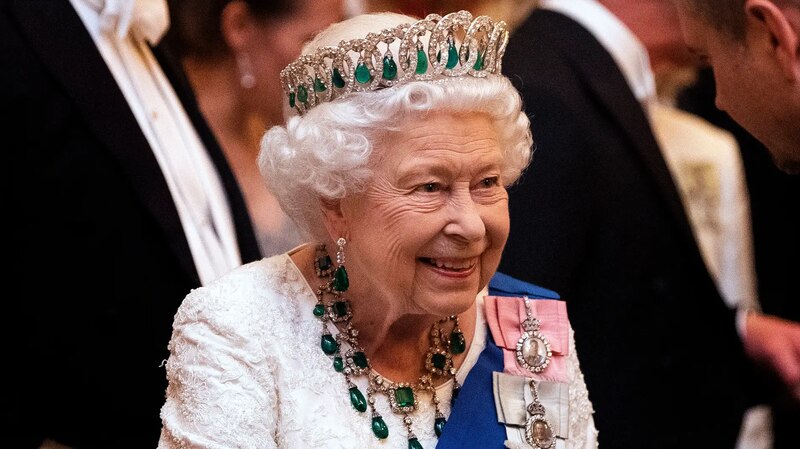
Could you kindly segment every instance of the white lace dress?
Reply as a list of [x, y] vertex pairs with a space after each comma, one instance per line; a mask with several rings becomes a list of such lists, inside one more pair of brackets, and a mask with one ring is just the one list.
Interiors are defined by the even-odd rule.
[[[321, 323], [312, 313], [316, 299], [313, 291], [287, 254], [283, 254], [242, 266], [210, 285], [194, 290], [187, 296], [176, 314], [167, 369], [169, 384], [161, 414], [163, 426], [158, 448], [260, 449], [273, 448], [408, 448], [408, 442], [401, 416], [393, 414], [384, 397], [377, 396], [375, 405], [389, 427], [389, 438], [379, 441], [372, 432], [370, 412], [360, 413], [351, 406], [344, 376], [333, 369], [331, 359], [320, 350]], [[565, 449], [594, 448], [595, 431], [585, 387], [575, 358], [570, 365], [570, 400], [569, 439]], [[429, 397], [423, 395], [413, 416], [413, 429], [424, 449], [435, 448], [434, 411]], [[475, 339], [456, 378], [462, 383], [484, 348], [487, 331], [483, 314], [479, 312]], [[441, 411], [449, 417], [450, 385], [444, 384], [437, 390]], [[362, 392], [366, 391], [366, 378], [359, 376], [352, 379]]]

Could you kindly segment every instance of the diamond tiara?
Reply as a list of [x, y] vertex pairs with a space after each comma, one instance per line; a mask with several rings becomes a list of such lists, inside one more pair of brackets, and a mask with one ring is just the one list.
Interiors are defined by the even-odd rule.
[[[290, 107], [302, 115], [315, 105], [341, 98], [353, 92], [369, 92], [414, 81], [431, 81], [470, 76], [479, 78], [501, 73], [501, 60], [506, 48], [509, 33], [505, 21], [495, 22], [487, 16], [472, 17], [468, 11], [459, 11], [442, 16], [431, 14], [424, 19], [369, 34], [363, 39], [343, 40], [336, 46], [321, 47], [312, 54], [302, 56], [281, 71], [281, 81], [288, 98]], [[396, 50], [399, 66], [393, 57]]]

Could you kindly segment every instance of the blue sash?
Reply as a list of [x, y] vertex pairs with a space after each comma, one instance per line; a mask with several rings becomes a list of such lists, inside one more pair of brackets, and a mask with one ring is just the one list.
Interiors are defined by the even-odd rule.
[[[507, 438], [505, 425], [499, 422], [495, 406], [493, 382], [493, 371], [503, 372], [504, 364], [502, 351], [495, 343], [490, 332], [487, 332], [487, 342], [475, 365], [467, 376], [437, 444], [435, 449], [462, 449], [467, 448], [502, 449]], [[518, 280], [502, 273], [496, 273], [491, 280], [489, 286], [489, 294], [495, 296], [527, 296], [533, 299], [559, 299], [559, 294], [526, 282]]]
[[532, 299], [560, 299], [559, 294], [553, 291], [512, 277], [498, 271], [491, 279], [489, 285], [489, 296], [503, 296], [520, 297], [527, 296]]
[[475, 365], [467, 376], [451, 411], [450, 415], [436, 446], [437, 449], [462, 449], [466, 448], [499, 449], [504, 448], [504, 443], [507, 438], [505, 426], [498, 422], [494, 399], [492, 371], [503, 371], [503, 355], [501, 349], [495, 344], [491, 334], [487, 332], [488, 336], [486, 346]]

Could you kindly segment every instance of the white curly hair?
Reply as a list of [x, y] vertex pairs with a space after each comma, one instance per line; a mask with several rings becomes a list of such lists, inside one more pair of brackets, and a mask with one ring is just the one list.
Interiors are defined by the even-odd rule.
[[[484, 78], [461, 77], [439, 82], [415, 81], [393, 87], [370, 92], [355, 92], [345, 97], [314, 106], [303, 116], [289, 116], [286, 126], [276, 126], [267, 131], [262, 140], [258, 161], [261, 172], [286, 214], [313, 239], [324, 242], [328, 238], [324, 225], [320, 200], [340, 199], [361, 191], [371, 178], [370, 164], [376, 143], [390, 132], [402, 129], [405, 123], [424, 114], [448, 113], [461, 114], [487, 114], [499, 136], [504, 154], [504, 166], [501, 178], [508, 186], [515, 182], [530, 162], [532, 154], [532, 139], [528, 118], [524, 112], [520, 95], [507, 78], [500, 75], [490, 75]], [[412, 17], [391, 13], [378, 13], [358, 16], [332, 25], [304, 47], [303, 54], [313, 53], [316, 48], [337, 44], [341, 41], [417, 20]]]

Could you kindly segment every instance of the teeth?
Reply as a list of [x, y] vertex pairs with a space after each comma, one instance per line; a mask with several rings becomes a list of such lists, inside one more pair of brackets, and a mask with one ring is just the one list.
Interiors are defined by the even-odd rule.
[[467, 269], [471, 267], [474, 263], [470, 260], [459, 260], [461, 261], [448, 260], [430, 259], [431, 263], [439, 268], [443, 268], [457, 270]]

